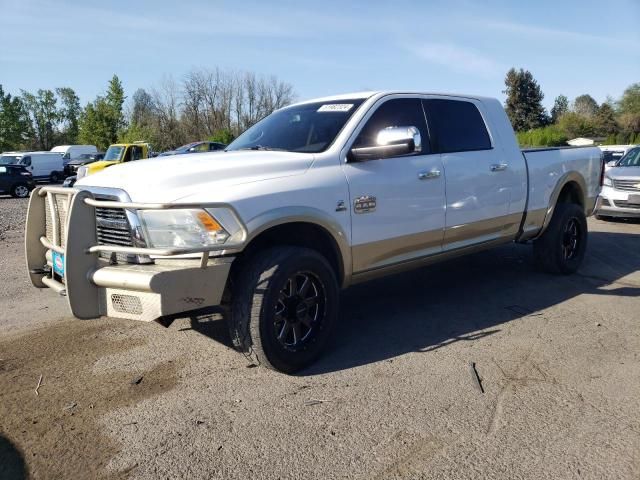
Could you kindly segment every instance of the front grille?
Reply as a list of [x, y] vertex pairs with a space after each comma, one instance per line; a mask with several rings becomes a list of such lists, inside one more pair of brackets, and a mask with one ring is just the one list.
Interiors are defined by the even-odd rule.
[[640, 209], [640, 203], [634, 203], [626, 201], [620, 200], [614, 200], [614, 203], [616, 207], [623, 208]]
[[[50, 197], [48, 194], [45, 198], [45, 236], [51, 243], [59, 246], [65, 249], [66, 243], [66, 230], [68, 203], [68, 196], [66, 195], [52, 193]], [[54, 217], [51, 215], [55, 215], [57, 227], [54, 234]], [[51, 207], [50, 198], [53, 198], [53, 210]], [[55, 241], [56, 233], [59, 240]]]
[[[131, 247], [133, 243], [130, 224], [125, 210], [120, 208], [96, 207], [96, 229], [97, 241], [99, 245], [113, 245]], [[100, 252], [99, 256], [112, 262], [126, 263], [130, 260], [128, 254], [105, 252]], [[112, 200], [112, 198], [105, 198], [97, 195], [95, 199], [106, 201]]]
[[613, 179], [613, 185], [615, 189], [620, 190], [627, 191], [631, 191], [635, 192], [640, 191], [640, 179], [631, 180]]
[[99, 245], [108, 245], [133, 246], [130, 223], [127, 218], [125, 210], [117, 208], [112, 208], [96, 207], [96, 216], [97, 238]]

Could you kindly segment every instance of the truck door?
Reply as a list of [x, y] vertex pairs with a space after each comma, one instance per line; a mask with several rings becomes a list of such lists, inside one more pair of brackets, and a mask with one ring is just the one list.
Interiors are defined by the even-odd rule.
[[444, 240], [444, 251], [498, 239], [510, 224], [520, 224], [521, 214], [508, 215], [511, 191], [512, 176], [502, 150], [491, 137], [479, 107], [481, 105], [473, 100], [459, 99], [428, 98], [423, 102], [435, 146], [442, 156], [446, 189], [446, 214]]
[[432, 152], [424, 113], [419, 97], [395, 96], [380, 101], [365, 118], [360, 129], [356, 131], [347, 149], [375, 146], [378, 131], [390, 127], [416, 127], [420, 132], [422, 148], [420, 152], [399, 156], [356, 161], [349, 158], [343, 166], [349, 186], [350, 198], [348, 207], [351, 211], [352, 225], [352, 256], [354, 273], [375, 269], [432, 254], [441, 251], [443, 238], [445, 194], [440, 155]]

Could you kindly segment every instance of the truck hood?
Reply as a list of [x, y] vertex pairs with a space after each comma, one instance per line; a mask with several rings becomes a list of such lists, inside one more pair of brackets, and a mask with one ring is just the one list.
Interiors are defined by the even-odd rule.
[[112, 166], [82, 179], [76, 183], [77, 188], [88, 187], [117, 188], [126, 191], [133, 202], [172, 202], [202, 191], [212, 192], [211, 201], [225, 201], [214, 194], [229, 186], [271, 179], [302, 174], [310, 167], [314, 158], [312, 154], [272, 151], [234, 151], [221, 153], [217, 152], [194, 155], [167, 156], [141, 160]]
[[638, 179], [640, 182], [640, 167], [611, 167], [607, 172], [607, 176], [613, 179]]

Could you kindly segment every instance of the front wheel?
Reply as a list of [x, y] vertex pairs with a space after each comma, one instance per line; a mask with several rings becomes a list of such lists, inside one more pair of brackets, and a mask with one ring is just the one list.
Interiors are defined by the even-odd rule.
[[231, 308], [228, 320], [231, 337], [235, 347], [254, 362], [285, 373], [293, 373], [309, 365], [318, 358], [329, 339], [338, 314], [339, 290], [335, 272], [323, 256], [311, 249], [285, 246], [261, 251], [247, 259], [233, 278]]
[[588, 234], [587, 221], [583, 210], [579, 205], [566, 203], [558, 203], [555, 208], [553, 216], [547, 229], [540, 238], [534, 241], [534, 258], [541, 269], [550, 273], [570, 274], [575, 272], [582, 263], [586, 251]]
[[50, 174], [50, 182], [53, 183], [59, 183], [61, 178], [61, 175], [57, 172], [55, 171]]

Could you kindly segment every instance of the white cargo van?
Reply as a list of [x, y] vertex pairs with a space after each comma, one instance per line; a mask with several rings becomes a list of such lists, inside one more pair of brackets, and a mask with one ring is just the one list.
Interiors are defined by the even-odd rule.
[[64, 177], [64, 173], [63, 159], [61, 154], [56, 152], [48, 152], [11, 152], [3, 153], [0, 157], [0, 164], [16, 164], [25, 166], [28, 171], [32, 173], [34, 180], [48, 180], [54, 183], [60, 182]]
[[51, 148], [51, 152], [56, 152], [61, 154], [65, 165], [69, 160], [74, 160], [80, 158], [80, 155], [85, 154], [96, 154], [98, 151], [96, 146], [92, 145], [62, 145]]

